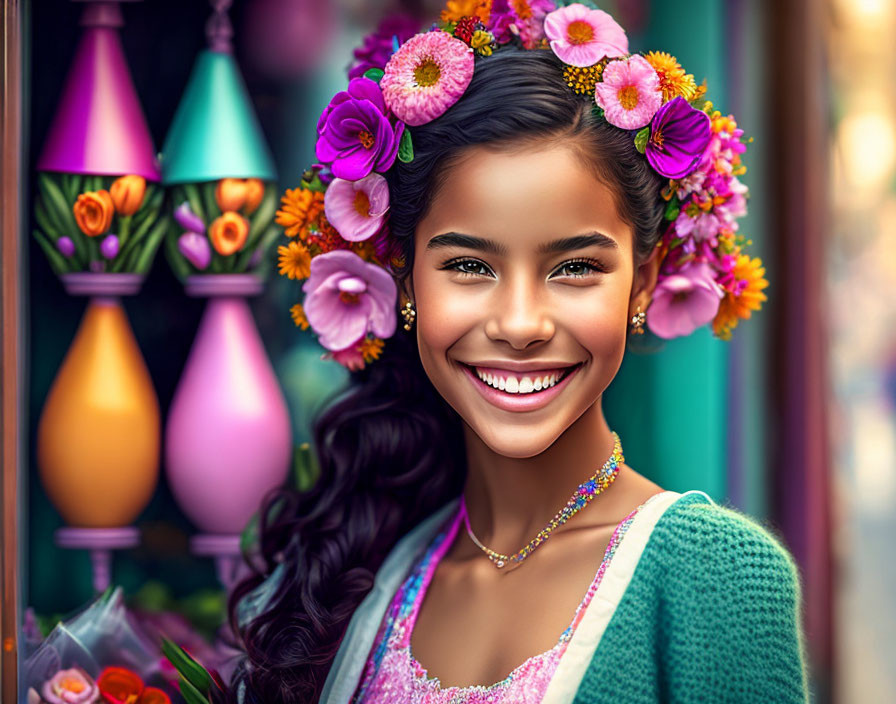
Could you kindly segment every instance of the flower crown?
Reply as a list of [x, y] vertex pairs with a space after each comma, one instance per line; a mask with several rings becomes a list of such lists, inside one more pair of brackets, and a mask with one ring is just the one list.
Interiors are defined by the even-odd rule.
[[417, 34], [412, 21], [392, 16], [356, 50], [347, 88], [334, 96], [317, 121], [316, 155], [320, 163], [306, 171], [298, 188], [287, 190], [276, 218], [291, 241], [278, 249], [280, 274], [303, 282], [304, 301], [290, 308], [294, 322], [303, 329], [311, 328], [331, 357], [354, 371], [379, 357], [385, 340], [395, 333], [397, 293], [393, 272], [397, 263], [388, 234], [389, 191], [384, 175], [397, 161], [413, 161], [413, 143], [406, 125], [418, 126], [438, 118], [460, 98], [472, 78], [475, 62], [490, 56], [502, 45], [512, 44], [525, 49], [551, 49], [564, 64], [562, 79], [571, 91], [593, 100], [595, 115], [630, 133], [635, 146], [657, 174], [669, 179], [663, 190], [666, 226], [658, 244], [661, 265], [656, 288], [646, 314], [647, 327], [662, 339], [683, 336], [708, 323], [721, 339], [729, 339], [733, 328], [766, 300], [763, 263], [742, 251], [750, 243], [738, 234], [738, 219], [746, 214], [747, 187], [737, 179], [746, 171], [740, 160], [746, 145], [733, 117], [714, 111], [701, 86], [668, 53], [629, 54], [626, 34], [608, 13], [577, 3], [558, 7], [550, 0], [449, 0], [439, 22]]

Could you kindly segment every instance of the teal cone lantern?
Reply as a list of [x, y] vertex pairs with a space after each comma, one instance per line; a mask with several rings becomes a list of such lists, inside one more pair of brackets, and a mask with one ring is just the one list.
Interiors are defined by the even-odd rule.
[[276, 172], [270, 152], [231, 47], [232, 28], [226, 13], [231, 0], [211, 0], [214, 12], [207, 26], [208, 47], [199, 54], [164, 143], [161, 156], [162, 183], [168, 186], [174, 223], [165, 239], [166, 255], [177, 276], [184, 282], [190, 276], [202, 274], [254, 273], [262, 279], [269, 265], [266, 255], [277, 234], [273, 221], [278, 203]]
[[261, 130], [240, 71], [232, 54], [205, 49], [199, 55], [164, 143], [162, 154], [162, 181], [166, 184], [210, 181], [228, 177], [257, 178], [266, 181], [276, 181], [276, 172], [270, 152]]

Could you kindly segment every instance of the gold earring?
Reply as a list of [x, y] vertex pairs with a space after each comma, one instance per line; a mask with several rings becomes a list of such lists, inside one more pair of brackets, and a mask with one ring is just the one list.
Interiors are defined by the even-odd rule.
[[410, 300], [408, 300], [400, 311], [405, 321], [403, 328], [407, 331], [410, 331], [416, 318], [416, 312]]
[[630, 319], [630, 332], [634, 335], [640, 335], [644, 333], [644, 326], [646, 318], [646, 314], [641, 309], [640, 304], [637, 309], [637, 313]]

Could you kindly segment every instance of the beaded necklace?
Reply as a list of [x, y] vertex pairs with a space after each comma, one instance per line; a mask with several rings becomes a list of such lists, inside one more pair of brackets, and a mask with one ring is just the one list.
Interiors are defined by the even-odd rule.
[[461, 497], [463, 516], [467, 532], [472, 541], [481, 549], [499, 570], [513, 561], [516, 567], [549, 537], [554, 529], [566, 522], [581, 509], [610, 486], [618, 474], [620, 465], [624, 462], [620, 438], [616, 432], [612, 432], [614, 443], [612, 454], [604, 464], [585, 482], [580, 484], [566, 504], [536, 536], [525, 546], [513, 555], [506, 555], [492, 550], [481, 543], [473, 533], [469, 520], [464, 497]]

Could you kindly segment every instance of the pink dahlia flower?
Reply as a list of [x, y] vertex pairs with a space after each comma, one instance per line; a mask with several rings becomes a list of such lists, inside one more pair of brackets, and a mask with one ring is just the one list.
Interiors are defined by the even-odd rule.
[[612, 61], [603, 70], [601, 82], [597, 83], [595, 91], [595, 98], [597, 105], [604, 109], [606, 120], [612, 125], [626, 129], [640, 129], [649, 123], [662, 104], [662, 96], [658, 74], [641, 55], [633, 55], [627, 59]]
[[653, 333], [662, 338], [669, 339], [690, 334], [698, 328], [711, 322], [718, 311], [723, 292], [715, 280], [714, 273], [707, 262], [691, 262], [676, 272], [661, 279], [654, 291], [652, 302], [647, 311], [647, 325]]
[[389, 193], [386, 179], [378, 173], [372, 173], [360, 180], [352, 181], [336, 178], [329, 185], [325, 193], [324, 203], [326, 218], [345, 240], [353, 242], [367, 240], [381, 228], [389, 203]]
[[45, 702], [52, 704], [93, 704], [100, 699], [100, 691], [93, 679], [81, 667], [74, 667], [69, 669], [59, 671], [43, 684], [40, 694]]
[[306, 294], [303, 306], [306, 317], [322, 346], [333, 352], [343, 350], [369, 332], [380, 338], [390, 337], [395, 332], [397, 290], [393, 278], [382, 267], [366, 262], [355, 253], [347, 250], [336, 250], [312, 257], [309, 277], [302, 287]]
[[474, 57], [472, 48], [460, 40], [443, 31], [430, 31], [417, 34], [403, 44], [387, 63], [380, 85], [386, 105], [396, 117], [409, 125], [416, 126], [430, 122], [441, 115], [458, 100], [466, 89], [473, 75]]
[[544, 31], [553, 51], [563, 62], [572, 66], [582, 67], [591, 66], [606, 57], [612, 58], [626, 55], [628, 51], [628, 41], [624, 30], [608, 13], [576, 3], [550, 12], [545, 18]]

